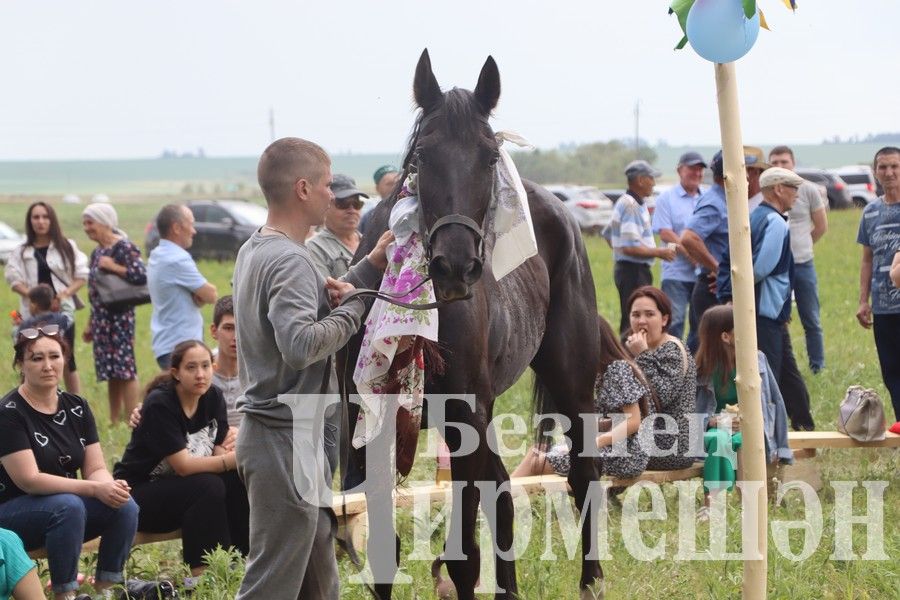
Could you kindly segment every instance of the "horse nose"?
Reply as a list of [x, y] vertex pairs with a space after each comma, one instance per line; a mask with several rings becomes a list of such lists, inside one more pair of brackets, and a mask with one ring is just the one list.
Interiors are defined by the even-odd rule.
[[433, 279], [441, 280], [450, 278], [453, 272], [453, 270], [449, 260], [444, 255], [437, 255], [429, 262], [429, 273]]
[[470, 286], [479, 280], [482, 274], [483, 266], [482, 260], [477, 258], [472, 260], [467, 271], [463, 276], [463, 280]]
[[483, 263], [479, 258], [475, 258], [462, 265], [458, 264], [454, 265], [445, 255], [438, 255], [433, 258], [429, 264], [429, 272], [432, 277], [437, 280], [457, 280], [468, 285], [472, 285], [480, 279], [483, 269]]

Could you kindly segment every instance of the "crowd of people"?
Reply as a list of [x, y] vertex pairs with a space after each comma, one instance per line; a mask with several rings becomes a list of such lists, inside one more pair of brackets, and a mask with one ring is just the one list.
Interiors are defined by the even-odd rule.
[[[293, 428], [316, 419], [279, 398], [336, 391], [331, 357], [359, 329], [366, 305], [359, 299], [338, 303], [356, 287], [377, 287], [387, 263], [388, 230], [364, 259], [351, 266], [365, 227], [363, 193], [350, 176], [331, 174], [330, 158], [317, 144], [293, 137], [270, 144], [260, 159], [257, 177], [268, 206], [268, 220], [241, 248], [234, 269], [234, 295], [220, 298], [188, 253], [195, 232], [192, 212], [181, 204], [163, 206], [156, 219], [161, 241], [145, 262], [108, 203], [90, 204], [81, 215], [84, 232], [96, 245], [88, 258], [63, 232], [52, 205], [32, 203], [25, 216], [26, 240], [6, 264], [6, 281], [21, 298], [14, 350], [21, 382], [0, 401], [0, 547], [7, 592], [18, 598], [40, 598], [40, 583], [26, 551], [46, 547], [53, 592], [57, 599], [76, 599], [78, 559], [83, 541], [102, 536], [93, 586], [99, 594], [115, 585], [164, 594], [171, 584], [123, 579], [123, 568], [136, 532], [179, 532], [192, 586], [204, 570], [204, 554], [220, 546], [234, 548], [248, 559], [239, 597], [338, 597], [331, 513], [296, 490], [296, 484], [317, 477], [317, 462], [295, 464]], [[658, 197], [652, 217], [646, 203], [661, 172], [642, 160], [626, 167], [627, 191], [616, 203], [607, 236], [614, 253], [613, 279], [622, 309], [618, 332], [598, 315], [602, 354], [596, 369], [595, 404], [600, 417], [596, 441], [600, 473], [628, 479], [646, 470], [678, 470], [693, 465], [697, 443], [711, 455], [720, 446], [740, 447], [729, 248], [722, 153], [707, 161], [697, 152], [686, 152], [676, 166], [679, 182]], [[795, 298], [813, 375], [826, 368], [813, 248], [827, 231], [826, 204], [816, 188], [795, 174], [792, 149], [778, 145], [765, 156], [760, 148], [745, 147], [766, 453], [769, 463], [791, 462], [786, 429], [814, 429], [807, 390], [797, 367], [787, 325]], [[863, 246], [858, 323], [871, 328], [895, 414], [900, 418], [900, 350], [897, 335], [900, 306], [900, 149], [888, 147], [875, 154], [874, 170], [886, 193], [863, 211], [857, 240]], [[92, 343], [96, 380], [107, 382], [110, 420], [129, 422], [132, 437], [112, 472], [107, 469], [92, 409], [82, 396], [74, 353], [77, 292], [87, 283], [90, 314], [82, 342]], [[135, 356], [135, 306], [109, 308], [100, 297], [99, 278], [110, 274], [150, 291], [152, 351], [161, 373], [146, 386], [141, 403]], [[568, 473], [569, 448], [547, 443], [533, 447], [512, 474]], [[734, 466], [706, 458], [706, 493], [728, 489], [735, 479]], [[324, 453], [333, 477], [341, 426], [333, 411], [324, 411]], [[379, 195], [386, 199], [398, 185], [399, 170], [387, 164], [373, 175]], [[201, 306], [214, 304], [210, 333], [218, 346], [215, 352], [205, 345]], [[653, 287], [651, 264], [663, 260], [661, 286]], [[700, 441], [690, 439], [694, 414], [702, 415]], [[711, 170], [713, 185], [702, 185], [706, 168]]]

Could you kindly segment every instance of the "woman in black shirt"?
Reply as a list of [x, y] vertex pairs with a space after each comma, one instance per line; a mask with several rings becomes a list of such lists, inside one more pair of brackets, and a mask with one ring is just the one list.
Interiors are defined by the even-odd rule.
[[123, 581], [122, 572], [137, 528], [138, 508], [130, 493], [130, 486], [123, 480], [114, 480], [107, 470], [90, 407], [82, 397], [58, 391], [68, 349], [58, 325], [20, 330], [15, 347], [14, 365], [21, 371], [22, 384], [8, 393], [0, 403], [0, 527], [16, 532], [29, 550], [46, 546], [53, 591], [58, 599], [74, 598], [80, 552], [84, 540], [102, 535], [94, 588], [101, 590]]
[[141, 409], [141, 419], [121, 460], [114, 468], [115, 476], [127, 480], [132, 487], [134, 498], [140, 507], [139, 530], [164, 534], [181, 528], [184, 559], [196, 576], [204, 570], [203, 554], [216, 548], [233, 546], [246, 556], [249, 544], [249, 507], [245, 489], [237, 475], [234, 451], [227, 451], [223, 446], [228, 430], [226, 407], [221, 391], [212, 386], [212, 358], [210, 350], [201, 341], [186, 341], [177, 345], [171, 354], [171, 368], [151, 382]]

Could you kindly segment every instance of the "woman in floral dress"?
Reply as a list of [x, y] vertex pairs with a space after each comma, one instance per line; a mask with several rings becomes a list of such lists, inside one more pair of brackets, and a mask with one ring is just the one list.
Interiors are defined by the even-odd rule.
[[96, 287], [96, 278], [101, 269], [114, 273], [132, 284], [139, 285], [146, 282], [146, 272], [139, 250], [117, 227], [118, 221], [115, 209], [108, 203], [96, 203], [90, 205], [83, 211], [82, 222], [86, 235], [98, 244], [91, 254], [89, 263], [90, 271], [88, 281], [91, 317], [84, 335], [85, 341], [93, 341], [96, 377], [98, 381], [107, 381], [110, 417], [113, 423], [130, 414], [137, 403], [139, 388], [134, 353], [135, 323], [135, 311], [133, 307], [123, 310], [110, 311], [101, 303]]
[[[655, 408], [655, 401], [646, 379], [620, 342], [608, 322], [603, 317], [598, 316], [602, 352], [595, 387], [595, 400], [597, 411], [611, 428], [603, 427], [596, 437], [597, 453], [596, 461], [601, 474], [621, 479], [628, 479], [639, 476], [647, 467], [649, 456], [646, 449], [650, 448], [653, 440], [651, 427], [641, 427], [642, 421]], [[555, 473], [566, 477], [570, 468], [569, 446], [560, 443], [545, 452], [540, 447], [533, 447], [510, 476], [517, 477]], [[623, 437], [625, 441], [625, 449], [612, 445]]]

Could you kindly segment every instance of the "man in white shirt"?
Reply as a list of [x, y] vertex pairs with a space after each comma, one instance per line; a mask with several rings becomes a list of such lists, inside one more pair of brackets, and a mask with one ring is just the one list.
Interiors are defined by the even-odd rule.
[[[815, 185], [805, 181], [798, 191], [798, 199], [788, 214], [789, 218], [792, 251], [794, 258], [794, 296], [802, 325], [804, 329], [810, 370], [815, 374], [822, 370], [825, 365], [823, 330], [821, 324], [813, 246], [828, 230], [826, 205]], [[769, 154], [769, 163], [773, 166], [794, 170], [795, 160], [791, 148], [781, 145], [772, 149]]]

